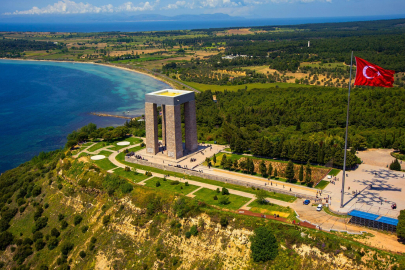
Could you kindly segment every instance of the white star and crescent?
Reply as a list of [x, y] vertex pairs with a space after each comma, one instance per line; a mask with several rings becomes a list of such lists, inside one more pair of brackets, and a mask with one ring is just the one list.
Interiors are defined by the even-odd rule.
[[374, 70], [375, 71], [377, 71], [377, 76], [382, 76], [381, 75], [380, 72], [375, 68], [372, 66], [365, 66], [363, 69], [363, 76], [368, 79], [372, 79], [376, 77], [376, 76], [372, 77], [368, 76], [367, 73], [367, 69], [370, 68]]

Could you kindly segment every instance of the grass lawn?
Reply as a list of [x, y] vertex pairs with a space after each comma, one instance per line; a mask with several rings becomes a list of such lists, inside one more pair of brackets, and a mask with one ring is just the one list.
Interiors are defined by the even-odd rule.
[[333, 169], [327, 174], [330, 175], [335, 176], [342, 170], [337, 169]]
[[92, 162], [96, 164], [96, 165], [102, 169], [107, 170], [109, 170], [117, 167], [107, 158], [111, 153], [112, 152], [105, 151], [101, 151], [100, 154], [102, 155], [106, 155], [106, 158], [105, 158], [101, 160], [92, 160]]
[[343, 218], [348, 218], [351, 216], [346, 215], [342, 215], [336, 214], [331, 212], [328, 207], [323, 207], [323, 209], [327, 214], [338, 217]]
[[[237, 185], [225, 183], [219, 181], [211, 180], [200, 177], [185, 175], [181, 173], [172, 172], [170, 171], [162, 170], [152, 167], [142, 165], [128, 162], [125, 161], [125, 153], [121, 153], [117, 155], [116, 160], [125, 165], [138, 169], [177, 177], [182, 178], [185, 176], [186, 179], [188, 179], [204, 183], [206, 183], [218, 186], [241, 191], [254, 194], [256, 193], [253, 189]], [[272, 192], [268, 192], [268, 197], [288, 202], [293, 202], [297, 199], [293, 196], [287, 195]], [[143, 147], [134, 147], [138, 149], [137, 151]], [[130, 151], [136, 151], [131, 149], [130, 149]]]
[[315, 188], [319, 189], [323, 189], [322, 190], [330, 183], [329, 181], [321, 180]]
[[116, 144], [123, 141], [127, 141], [131, 143], [129, 144], [132, 145], [138, 144], [142, 142], [144, 140], [137, 138], [133, 137], [129, 137], [124, 140], [120, 140], [113, 143], [114, 147], [111, 147], [112, 150], [116, 151], [129, 146], [129, 145], [123, 145], [121, 146]]
[[[211, 190], [206, 188], [203, 188], [194, 193], [195, 197], [194, 198], [198, 200], [206, 202], [207, 204], [219, 206], [219, 207], [228, 209], [233, 210], [237, 210], [239, 209], [251, 199], [249, 198], [248, 198], [232, 194], [228, 195], [222, 195], [221, 193], [217, 193], [215, 190]], [[230, 204], [225, 205], [219, 203], [221, 197], [222, 197], [225, 196], [229, 197]], [[217, 196], [218, 200], [214, 200], [214, 199], [215, 194]]]
[[248, 205], [248, 207], [251, 207], [250, 211], [264, 214], [268, 215], [272, 215], [277, 214], [281, 217], [288, 219], [294, 218], [295, 217], [295, 213], [292, 209], [288, 207], [284, 207], [279, 205], [270, 203], [268, 204], [259, 204], [256, 199], [255, 201]]
[[135, 183], [138, 183], [150, 177], [140, 173], [136, 173], [132, 171], [126, 171], [122, 168], [118, 168], [114, 170], [114, 174], [116, 174], [120, 176], [128, 179]]
[[222, 91], [226, 90], [231, 91], [236, 91], [240, 89], [245, 89], [246, 86], [248, 90], [253, 89], [260, 89], [260, 88], [264, 89], [278, 86], [279, 88], [298, 87], [306, 87], [307, 85], [288, 83], [264, 83], [266, 84], [258, 83], [254, 83], [239, 85], [214, 85], [202, 84], [193, 82], [189, 82], [181, 81], [181, 82], [190, 86], [198, 90], [203, 91], [210, 90], [214, 92], [217, 91]]
[[98, 143], [94, 145], [88, 149], [89, 152], [93, 152], [103, 147], [109, 145], [105, 142], [98, 142]]
[[107, 151], [103, 150], [104, 151], [99, 151], [101, 152], [97, 155], [103, 155], [107, 157], [108, 157], [113, 153], [111, 151]]
[[[170, 184], [176, 182], [174, 181], [168, 180], [164, 181], [163, 179], [158, 177], [155, 177], [145, 182], [145, 186], [154, 188], [167, 190], [173, 192], [180, 193], [184, 195], [186, 195], [199, 188], [198, 186], [193, 185], [185, 186], [185, 183], [180, 183], [176, 185], [174, 185]], [[160, 186], [156, 188], [156, 182], [160, 181]]]

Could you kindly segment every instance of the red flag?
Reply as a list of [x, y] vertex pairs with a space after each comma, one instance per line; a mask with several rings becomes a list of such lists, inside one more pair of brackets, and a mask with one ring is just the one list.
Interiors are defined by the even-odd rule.
[[393, 87], [394, 77], [395, 71], [389, 70], [384, 69], [365, 60], [357, 57], [355, 57], [356, 61], [357, 70], [356, 71], [356, 77], [354, 85], [378, 86], [383, 87]]

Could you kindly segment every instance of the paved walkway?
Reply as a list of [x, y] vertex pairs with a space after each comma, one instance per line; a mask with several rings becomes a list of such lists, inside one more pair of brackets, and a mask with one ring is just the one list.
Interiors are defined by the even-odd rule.
[[[316, 225], [320, 225], [322, 228], [331, 229], [347, 230], [344, 219], [340, 219], [329, 215], [323, 211], [317, 213], [315, 208], [308, 205], [302, 206], [302, 200], [298, 199], [293, 203], [278, 200], [271, 198], [267, 198], [265, 199], [271, 203], [286, 207], [290, 207], [296, 211], [302, 220], [306, 220]], [[138, 146], [139, 145], [130, 145], [118, 151], [114, 151], [108, 148], [109, 146], [104, 147], [93, 152], [88, 152], [88, 147], [75, 156], [77, 156], [82, 152], [92, 154], [96, 154], [104, 150], [109, 151], [113, 153], [107, 158], [118, 168], [125, 168], [126, 166], [118, 161], [116, 158], [119, 153], [125, 150]], [[193, 198], [195, 192], [203, 188], [207, 188], [213, 190], [222, 189], [222, 187], [215, 185], [200, 182], [179, 177], [170, 176], [166, 176], [167, 179], [175, 181], [176, 180], [183, 183], [187, 181], [188, 183], [200, 187], [189, 194], [186, 195]], [[248, 178], [248, 181], [257, 181], [258, 183], [269, 182], [265, 179], [248, 175], [243, 175], [239, 176], [239, 174], [217, 169], [215, 169], [215, 174], [218, 175], [223, 174], [226, 178], [230, 175], [226, 173], [231, 173], [232, 177], [236, 179], [244, 179]], [[282, 185], [284, 185], [284, 190], [289, 187], [300, 190], [300, 192], [309, 192], [312, 196], [316, 195], [316, 190], [305, 187], [301, 187], [293, 184], [272, 180], [273, 188], [276, 183], [282, 191]], [[232, 189], [228, 189], [231, 194], [249, 198], [249, 202], [243, 205], [241, 209], [248, 210], [251, 208], [247, 206], [255, 200], [255, 194]], [[146, 179], [137, 184], [143, 185], [149, 180], [154, 177], [159, 177], [161, 178], [166, 177], [162, 174], [158, 173], [153, 173], [153, 176]], [[145, 170], [137, 169], [137, 172], [141, 173], [145, 173]], [[351, 229], [355, 232], [359, 232], [359, 227]], [[204, 171], [206, 173], [210, 172], [207, 167]], [[109, 172], [113, 172], [116, 168], [109, 170]]]

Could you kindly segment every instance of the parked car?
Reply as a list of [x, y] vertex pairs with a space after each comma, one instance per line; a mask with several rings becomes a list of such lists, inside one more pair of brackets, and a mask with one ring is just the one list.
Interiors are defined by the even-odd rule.
[[310, 199], [309, 201], [308, 199], [304, 201], [303, 204], [306, 205], [310, 204]]
[[319, 204], [317, 207], [316, 211], [317, 209], [317, 211], [321, 211], [323, 206], [321, 205], [323, 204]]

